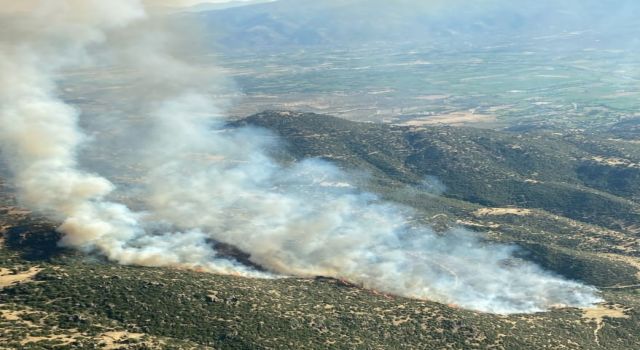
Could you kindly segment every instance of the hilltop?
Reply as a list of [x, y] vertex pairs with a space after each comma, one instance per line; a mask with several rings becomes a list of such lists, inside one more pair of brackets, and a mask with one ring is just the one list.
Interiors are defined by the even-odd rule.
[[591, 349], [627, 349], [640, 347], [640, 267], [638, 238], [640, 151], [637, 144], [623, 139], [611, 143], [611, 134], [558, 134], [539, 132], [521, 133], [446, 126], [407, 127], [383, 124], [359, 123], [323, 115], [276, 111], [257, 114], [233, 123], [230, 127], [245, 125], [264, 127], [281, 136], [283, 147], [273, 153], [284, 164], [312, 156], [330, 160], [346, 170], [359, 186], [380, 196], [415, 208], [421, 221], [443, 232], [449, 227], [464, 226], [484, 235], [486, 240], [519, 245], [519, 257], [531, 260], [560, 275], [600, 287], [606, 303], [591, 310], [560, 308], [539, 314], [502, 316], [472, 312], [449, 305], [385, 295], [330, 278], [257, 280], [159, 268], [127, 267], [108, 263], [99, 257], [59, 248], [56, 224], [18, 207], [10, 186], [3, 181], [0, 193], [2, 245], [0, 256], [0, 348], [109, 348], [244, 349], [279, 348], [398, 348]]

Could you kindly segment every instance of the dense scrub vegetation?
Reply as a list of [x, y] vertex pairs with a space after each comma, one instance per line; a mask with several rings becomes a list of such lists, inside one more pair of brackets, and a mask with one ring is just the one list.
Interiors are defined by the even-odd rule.
[[[353, 181], [380, 196], [416, 208], [416, 219], [440, 231], [459, 225], [474, 229], [487, 240], [519, 245], [518, 257], [531, 260], [558, 274], [600, 287], [606, 303], [592, 313], [572, 308], [560, 308], [539, 314], [503, 316], [466, 311], [450, 305], [385, 295], [329, 278], [256, 280], [179, 270], [119, 266], [93, 256], [59, 248], [55, 224], [16, 207], [10, 188], [0, 186], [1, 274], [25, 276], [24, 280], [0, 288], [0, 349], [82, 349], [89, 348], [152, 349], [289, 349], [294, 348], [455, 349], [640, 349], [640, 309], [638, 233], [637, 168], [620, 165], [638, 162], [639, 153], [625, 142], [607, 144], [596, 136], [585, 139], [579, 135], [525, 134], [461, 128], [435, 127], [419, 130], [379, 124], [361, 124], [320, 115], [272, 112], [256, 115], [234, 124], [264, 126], [283, 136], [283, 148], [273, 152], [283, 163], [307, 157], [330, 159], [353, 174]], [[438, 179], [447, 188], [441, 194]]]

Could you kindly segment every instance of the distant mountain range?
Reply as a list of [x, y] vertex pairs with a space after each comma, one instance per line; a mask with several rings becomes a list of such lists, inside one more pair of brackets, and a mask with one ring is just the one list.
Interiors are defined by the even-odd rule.
[[254, 5], [263, 3], [267, 3], [276, 1], [278, 0], [246, 0], [242, 1], [234, 1], [222, 3], [209, 3], [205, 2], [189, 7], [184, 11], [191, 12], [196, 12], [211, 11], [220, 10], [237, 7], [244, 6]]
[[520, 45], [533, 38], [540, 39], [550, 35], [574, 34], [568, 41], [575, 40], [577, 35], [588, 35], [577, 40], [637, 46], [637, 29], [632, 25], [640, 13], [640, 4], [627, 0], [620, 0], [615, 3], [589, 0], [518, 2], [490, 0], [469, 1], [459, 0], [450, 1], [382, 0], [281, 0], [277, 1], [223, 9], [218, 5], [200, 7], [195, 15], [205, 22], [223, 48], [273, 48], [326, 45], [338, 45], [347, 46], [377, 42], [406, 42], [436, 45], [446, 44], [464, 47], [488, 45], [521, 40]]

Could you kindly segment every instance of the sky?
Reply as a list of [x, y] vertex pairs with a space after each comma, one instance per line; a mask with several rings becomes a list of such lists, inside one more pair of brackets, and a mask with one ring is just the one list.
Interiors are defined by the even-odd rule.
[[[212, 4], [234, 3], [237, 3], [248, 2], [252, 0], [175, 0], [174, 3], [179, 6], [191, 6], [205, 3]], [[173, 2], [170, 0], [168, 1], [164, 1], [167, 2]]]
[[[142, 0], [145, 4], [152, 6], [186, 7], [202, 4], [239, 4], [252, 1], [253, 0]], [[33, 8], [33, 7], [40, 2], [36, 0], [23, 0], [19, 1], [7, 0], [0, 0], [0, 13], [12, 13], [18, 11], [27, 11]]]

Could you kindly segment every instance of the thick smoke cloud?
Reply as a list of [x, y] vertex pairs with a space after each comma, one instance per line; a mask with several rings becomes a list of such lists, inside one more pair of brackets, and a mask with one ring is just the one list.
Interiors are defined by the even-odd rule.
[[[291, 165], [282, 165], [270, 158], [267, 152], [278, 144], [266, 131], [248, 128], [227, 128], [217, 100], [211, 97], [225, 80], [217, 70], [204, 70], [182, 58], [182, 43], [176, 44], [173, 26], [148, 16], [143, 3], [133, 0], [50, 0], [5, 21], [0, 50], [0, 146], [14, 175], [15, 185], [24, 204], [62, 222], [63, 244], [92, 252], [97, 252], [118, 263], [203, 269], [207, 271], [261, 277], [284, 275], [309, 276], [333, 276], [386, 292], [450, 303], [475, 310], [500, 313], [537, 312], [556, 305], [587, 306], [599, 301], [594, 288], [557, 277], [532, 264], [512, 258], [513, 247], [481, 243], [471, 232], [456, 229], [441, 236], [428, 228], [412, 226], [412, 210], [383, 201], [350, 185], [349, 177], [331, 164], [318, 160], [307, 160]], [[120, 122], [134, 129], [133, 116], [142, 116], [142, 132], [128, 140], [137, 147], [124, 159], [109, 159], [113, 163], [134, 164], [143, 181], [133, 190], [122, 190], [137, 199], [136, 210], [116, 199], [116, 186], [101, 174], [101, 168], [88, 168], [78, 158], [88, 144], [101, 142], [88, 137], [79, 126], [81, 119], [94, 126]], [[63, 70], [75, 67], [93, 67], [116, 64], [128, 70], [135, 83], [110, 102], [122, 112], [88, 115], [61, 100], [57, 79]], [[231, 244], [251, 255], [251, 261], [267, 269], [263, 273], [219, 256], [215, 249], [216, 242]]]

